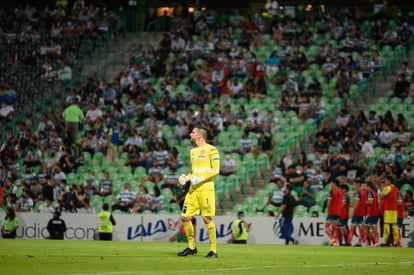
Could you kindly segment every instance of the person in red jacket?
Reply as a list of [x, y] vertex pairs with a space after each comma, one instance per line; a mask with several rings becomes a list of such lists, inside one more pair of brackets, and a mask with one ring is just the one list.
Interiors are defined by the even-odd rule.
[[330, 240], [330, 246], [336, 246], [338, 242], [338, 238], [339, 234], [338, 225], [340, 219], [342, 204], [342, 193], [339, 187], [339, 182], [337, 179], [333, 179], [330, 183], [331, 190], [328, 194], [327, 199], [327, 205], [328, 213], [325, 224], [325, 231], [328, 236]]
[[393, 245], [397, 247], [398, 241], [398, 229], [397, 225], [398, 211], [398, 206], [397, 202], [398, 190], [392, 183], [392, 176], [386, 176], [384, 180], [384, 186], [381, 194], [380, 195], [380, 199], [382, 200], [383, 212], [384, 210], [383, 219], [383, 241], [380, 246], [386, 246], [387, 242], [390, 232], [390, 227], [392, 228], [393, 240]]
[[342, 205], [339, 224], [339, 244], [342, 245], [351, 245], [347, 243], [349, 230], [348, 225], [349, 214], [350, 208], [350, 201], [351, 199], [348, 192], [349, 192], [349, 187], [346, 183], [341, 185], [342, 199]]
[[370, 245], [370, 241], [375, 246], [379, 240], [378, 228], [377, 226], [380, 214], [378, 202], [377, 192], [373, 183], [368, 181], [367, 186], [367, 191], [366, 212], [367, 216], [364, 224], [366, 228], [367, 233], [367, 245]]
[[365, 187], [366, 189], [366, 184], [361, 183], [361, 179], [357, 178], [354, 183], [354, 186], [356, 190], [354, 196], [354, 202], [350, 230], [348, 236], [348, 243], [351, 244], [353, 236], [358, 227], [359, 235], [358, 240], [356, 246], [361, 246], [366, 239], [366, 229], [363, 225], [363, 220], [366, 213], [366, 192]]

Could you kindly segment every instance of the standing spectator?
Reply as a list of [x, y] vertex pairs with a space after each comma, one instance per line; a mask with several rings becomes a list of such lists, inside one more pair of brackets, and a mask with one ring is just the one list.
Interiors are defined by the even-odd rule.
[[75, 99], [75, 102], [67, 107], [63, 112], [63, 114], [62, 114], [66, 124], [65, 128], [66, 132], [66, 136], [68, 140], [69, 144], [73, 144], [76, 140], [78, 133], [80, 124], [84, 117], [82, 109], [79, 106], [79, 101]]
[[231, 238], [229, 242], [237, 244], [245, 244], [247, 243], [248, 235], [248, 230], [246, 226], [246, 224], [244, 220], [245, 218], [245, 214], [243, 211], [239, 211], [237, 215], [237, 219], [233, 221], [231, 226], [232, 234]]
[[118, 195], [115, 202], [112, 206], [112, 211], [119, 210], [123, 211], [124, 212], [129, 212], [129, 210], [133, 205], [135, 201], [136, 197], [136, 193], [130, 190], [130, 184], [125, 182], [124, 187], [124, 188]]
[[390, 227], [392, 228], [393, 240], [393, 246], [397, 246], [398, 242], [398, 229], [397, 225], [398, 211], [397, 198], [398, 194], [398, 190], [392, 182], [393, 178], [390, 176], [386, 176], [383, 182], [383, 186], [382, 191], [380, 195], [380, 198], [382, 202], [383, 211], [383, 240], [380, 246], [386, 246], [389, 237], [390, 231]]
[[104, 202], [103, 207], [103, 211], [98, 214], [98, 226], [99, 240], [101, 240], [112, 241], [112, 237], [113, 227], [116, 223], [112, 215], [109, 211], [109, 204]]
[[342, 193], [339, 188], [339, 181], [336, 179], [332, 179], [330, 183], [331, 189], [328, 194], [327, 199], [327, 203], [328, 213], [325, 224], [325, 231], [330, 239], [329, 246], [336, 246], [338, 242], [337, 240], [339, 236], [338, 224], [340, 219], [342, 206]]
[[283, 200], [278, 212], [275, 216], [276, 220], [282, 213], [282, 218], [279, 220], [280, 224], [281, 235], [280, 237], [285, 239], [285, 244], [287, 245], [291, 242], [296, 245], [298, 244], [298, 241], [293, 238], [292, 235], [294, 230], [292, 221], [295, 207], [297, 203], [294, 197], [291, 195], [292, 187], [290, 184], [287, 184], [284, 189], [284, 195]]
[[47, 227], [47, 229], [49, 233], [49, 237], [50, 239], [59, 240], [63, 240], [64, 238], [64, 234], [67, 230], [66, 225], [64, 220], [60, 218], [61, 213], [60, 212], [60, 211], [56, 209], [53, 215], [53, 218], [49, 220]]
[[5, 218], [2, 223], [1, 231], [3, 239], [12, 239], [16, 238], [16, 233], [17, 229], [19, 226], [19, 221], [16, 216], [14, 209], [8, 206], [7, 211]]

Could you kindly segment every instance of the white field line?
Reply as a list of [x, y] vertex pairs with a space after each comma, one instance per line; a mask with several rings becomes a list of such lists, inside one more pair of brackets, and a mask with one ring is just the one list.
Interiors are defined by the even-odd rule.
[[[287, 268], [288, 266], [273, 265], [271, 266], [261, 266], [241, 267], [227, 268], [209, 269], [187, 270], [180, 270], [162, 271], [163, 274], [175, 274], [190, 273], [213, 272], [236, 271], [245, 271], [249, 270], [262, 269]], [[376, 265], [380, 265], [384, 266], [386, 265], [397, 266], [414, 265], [414, 261], [409, 262], [383, 262], [347, 263], [325, 264], [320, 264], [316, 265], [303, 263], [301, 267], [304, 268], [314, 268], [327, 267], [331, 268], [338, 267], [357, 266]], [[87, 273], [74, 273], [70, 275], [113, 275], [136, 274], [155, 273], [158, 271], [148, 271], [137, 270], [133, 271], [129, 271], [109, 272]]]

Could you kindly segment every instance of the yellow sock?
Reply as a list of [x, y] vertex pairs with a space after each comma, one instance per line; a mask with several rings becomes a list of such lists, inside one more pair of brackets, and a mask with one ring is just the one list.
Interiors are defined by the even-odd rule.
[[399, 239], [398, 232], [398, 228], [396, 224], [392, 224], [393, 241], [393, 244], [396, 246], [398, 243], [398, 237]]
[[206, 225], [209, 239], [210, 241], [210, 250], [214, 252], [215, 253], [217, 253], [216, 236], [216, 230], [215, 223], [212, 221]]
[[390, 230], [390, 225], [388, 224], [384, 224], [383, 227], [383, 244], [386, 244], [389, 236]]
[[191, 221], [187, 222], [183, 222], [183, 227], [186, 234], [186, 236], [188, 243], [188, 247], [191, 249], [195, 249], [194, 229], [193, 225]]

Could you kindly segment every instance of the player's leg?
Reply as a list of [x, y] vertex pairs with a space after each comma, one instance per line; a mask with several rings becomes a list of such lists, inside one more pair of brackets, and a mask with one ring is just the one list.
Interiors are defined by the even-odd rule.
[[390, 226], [392, 227], [393, 241], [393, 246], [398, 246], [399, 235], [399, 231], [398, 227], [396, 223], [394, 223]]
[[389, 223], [385, 223], [385, 222], [384, 220], [383, 231], [383, 243], [381, 244], [385, 245], [387, 244], [388, 236], [389, 238], [390, 229], [390, 225]]
[[329, 216], [328, 214], [327, 219], [325, 223], [325, 231], [330, 240], [332, 240], [333, 236], [332, 227], [332, 222], [330, 214]]
[[213, 218], [215, 215], [215, 196], [214, 191], [202, 191], [204, 192], [199, 192], [198, 197], [198, 201], [200, 205], [202, 217], [207, 229], [208, 236], [210, 241], [210, 250], [206, 257], [213, 258], [218, 258], [217, 251], [216, 228]]
[[199, 206], [195, 196], [196, 192], [191, 193], [187, 193], [185, 199], [181, 216], [182, 224], [185, 233], [187, 238], [188, 243], [188, 247], [181, 252], [178, 253], [178, 256], [184, 256], [196, 254], [197, 252], [195, 241], [195, 236], [194, 227], [191, 221], [192, 216], [199, 214]]

